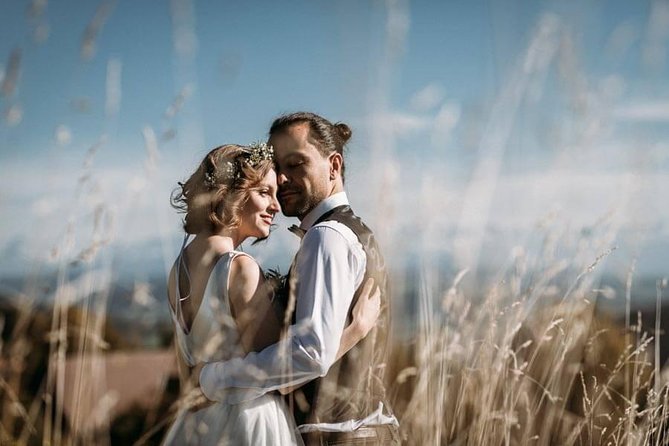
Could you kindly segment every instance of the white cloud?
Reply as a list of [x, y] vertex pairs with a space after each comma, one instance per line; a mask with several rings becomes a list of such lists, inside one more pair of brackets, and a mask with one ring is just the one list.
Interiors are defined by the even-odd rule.
[[67, 126], [63, 125], [59, 125], [55, 130], [54, 134], [54, 138], [58, 145], [62, 146], [66, 146], [70, 144], [72, 140], [72, 132]]
[[445, 92], [442, 86], [435, 83], [431, 83], [415, 93], [410, 100], [410, 107], [414, 110], [421, 112], [426, 112], [431, 110], [438, 106], [443, 100], [445, 96]]
[[62, 204], [58, 197], [53, 195], [41, 197], [34, 201], [31, 206], [31, 209], [34, 215], [38, 218], [44, 218], [54, 213]]
[[[489, 212], [480, 209], [472, 214], [472, 219], [489, 218], [483, 223], [490, 228], [503, 233], [534, 230], [538, 222], [550, 212], [557, 210], [562, 220], [577, 228], [590, 225], [606, 213], [613, 211], [620, 224], [624, 226], [667, 228], [658, 223], [669, 220], [669, 209], [657, 202], [657, 190], [669, 190], [669, 173], [638, 175], [628, 172], [593, 171], [584, 169], [550, 169], [548, 170], [502, 175], [496, 181]], [[385, 190], [385, 199], [395, 203], [398, 212], [392, 215], [394, 227], [418, 226], [422, 227], [435, 226], [443, 233], [448, 233], [459, 229], [466, 232], [469, 226], [459, 227], [459, 216], [464, 207], [465, 191], [470, 186], [467, 182], [450, 178], [443, 165], [436, 162], [432, 165], [415, 170], [409, 165], [402, 165], [400, 181], [391, 185], [392, 190]], [[369, 185], [355, 183], [357, 188], [361, 191], [370, 189]], [[427, 178], [431, 178], [428, 188], [423, 187]], [[376, 205], [372, 200], [368, 206]]]
[[401, 112], [392, 112], [383, 114], [377, 114], [372, 118], [374, 126], [380, 127], [384, 131], [396, 137], [404, 137], [414, 133], [428, 129], [432, 122], [432, 117], [423, 115]]
[[[111, 237], [112, 244], [121, 241], [128, 244], [175, 234], [179, 229], [179, 218], [169, 204], [170, 193], [178, 181], [187, 176], [190, 163], [172, 159], [160, 164], [160, 168], [150, 173], [142, 165], [143, 158], [139, 156], [135, 159], [127, 159], [125, 165], [95, 168], [89, 171], [82, 169], [79, 162], [60, 164], [55, 168], [46, 157], [23, 163], [18, 162], [4, 165], [0, 168], [0, 187], [13, 192], [3, 196], [0, 212], [11, 217], [3, 219], [0, 234], [0, 248], [17, 239], [23, 240], [21, 248], [26, 257], [44, 260], [48, 258], [50, 249], [60, 244], [71, 230], [74, 240], [71, 251], [75, 253], [87, 247], [90, 243], [96, 227], [96, 217], [101, 208], [113, 223], [104, 227], [104, 237]], [[26, 181], [27, 177], [40, 179], [40, 181]]]
[[669, 120], [669, 101], [649, 101], [647, 102], [641, 102], [624, 106], [617, 107], [613, 112], [613, 117], [621, 120], [634, 121], [664, 122]]
[[461, 114], [461, 108], [459, 104], [455, 103], [447, 103], [442, 105], [442, 106], [434, 119], [431, 139], [433, 145], [440, 146], [448, 143], [451, 138], [451, 134], [459, 122]]
[[[133, 249], [150, 240], [162, 241], [166, 247], [163, 251], [171, 255], [180, 234], [180, 218], [169, 204], [169, 195], [178, 180], [183, 180], [198, 163], [193, 155], [163, 153], [155, 170], [147, 171], [142, 164], [148, 155], [140, 151], [134, 159], [126, 159], [124, 165], [91, 168], [89, 179], [82, 184], [79, 180], [84, 172], [80, 160], [73, 159], [66, 168], [62, 161], [55, 169], [48, 157], [0, 166], [0, 190], [12, 191], [1, 196], [0, 211], [9, 218], [3, 219], [0, 234], [0, 249], [17, 239], [22, 240], [21, 248], [28, 258], [45, 258], [52, 247], [64, 238], [69, 220], [74, 224], [75, 238], [73, 253], [79, 252], [91, 243], [96, 206], [103, 205], [114, 218], [112, 245]], [[669, 209], [658, 201], [658, 191], [669, 189], [669, 173], [650, 170], [653, 174], [633, 175], [628, 165], [629, 143], [618, 141], [618, 145], [603, 145], [591, 148], [561, 167], [501, 174], [496, 180], [490, 208], [478, 216], [487, 215], [486, 227], [502, 240], [509, 234], [534, 230], [536, 223], [551, 210], [559, 209], [561, 218], [576, 228], [591, 224], [608, 211], [614, 210], [622, 225], [646, 228], [650, 238], [669, 232], [669, 226], [656, 223], [669, 220]], [[433, 155], [427, 164], [404, 162], [401, 157], [389, 157], [374, 168], [387, 171], [385, 176], [367, 176], [367, 171], [353, 172], [347, 185], [356, 208], [383, 237], [384, 243], [398, 249], [419, 245], [424, 233], [427, 241], [442, 240], [431, 248], [448, 252], [453, 249], [451, 236], [458, 230], [468, 184], [467, 175], [457, 174], [462, 167], [443, 153]], [[427, 135], [439, 121], [447, 128], [456, 127], [460, 108], [455, 104], [444, 104], [436, 117], [409, 113], [390, 113], [379, 118], [382, 126], [395, 134], [416, 135], [419, 131]], [[292, 222], [282, 222], [268, 243], [260, 246], [257, 255], [274, 267], [273, 252], [288, 259], [293, 251], [291, 234], [281, 229]], [[28, 172], [41, 181], [26, 181]], [[421, 228], [416, 237], [408, 237], [414, 228]], [[657, 147], [653, 159], [659, 158], [663, 147]], [[140, 249], [137, 255], [144, 260], [148, 255]]]

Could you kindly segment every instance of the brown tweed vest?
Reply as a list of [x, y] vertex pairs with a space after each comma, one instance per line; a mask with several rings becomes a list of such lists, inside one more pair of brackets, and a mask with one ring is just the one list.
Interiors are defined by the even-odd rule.
[[[312, 423], [335, 423], [355, 419], [362, 419], [378, 408], [379, 402], [384, 402], [385, 414], [391, 411], [386, 396], [384, 376], [385, 364], [387, 359], [390, 328], [390, 306], [387, 275], [384, 260], [371, 230], [356, 216], [347, 204], [336, 208], [323, 215], [315, 224], [326, 221], [336, 221], [350, 228], [361, 243], [367, 258], [365, 275], [362, 284], [371, 276], [381, 291], [381, 314], [374, 329], [363, 339], [333, 365], [325, 376], [314, 380], [302, 386], [289, 396], [289, 403], [293, 409], [297, 424]], [[347, 325], [352, 319], [352, 309], [358, 300], [362, 286], [355, 293], [348, 314]], [[279, 293], [286, 297], [289, 292]], [[286, 284], [292, 282], [286, 279]], [[295, 316], [293, 312], [293, 324]]]

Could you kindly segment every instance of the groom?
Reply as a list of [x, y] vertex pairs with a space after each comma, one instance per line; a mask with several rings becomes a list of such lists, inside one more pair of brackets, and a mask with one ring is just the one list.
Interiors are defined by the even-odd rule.
[[[243, 358], [205, 365], [200, 375], [200, 384], [204, 393], [211, 399], [225, 398], [227, 402], [244, 401], [283, 387], [303, 384], [291, 397], [297, 424], [307, 445], [349, 444], [386, 445], [399, 444], [397, 421], [390, 413], [386, 400], [383, 375], [387, 353], [388, 332], [390, 323], [386, 273], [383, 259], [371, 231], [351, 210], [344, 188], [344, 146], [352, 133], [346, 124], [333, 124], [314, 113], [300, 112], [282, 116], [275, 120], [269, 132], [277, 166], [278, 198], [285, 215], [299, 217], [301, 224], [297, 231], [303, 237], [289, 274], [287, 300], [284, 304], [288, 309], [287, 320], [292, 323], [287, 339]], [[363, 283], [369, 277], [374, 278], [381, 291], [381, 314], [374, 330], [336, 362], [336, 355], [344, 327], [351, 321], [351, 311], [357, 300]]]

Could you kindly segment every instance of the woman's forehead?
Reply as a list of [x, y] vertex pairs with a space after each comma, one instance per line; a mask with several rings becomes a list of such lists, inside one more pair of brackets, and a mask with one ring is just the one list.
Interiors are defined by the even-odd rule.
[[261, 184], [266, 185], [275, 186], [276, 184], [277, 179], [276, 172], [274, 168], [268, 170], [267, 174], [265, 175], [261, 181]]

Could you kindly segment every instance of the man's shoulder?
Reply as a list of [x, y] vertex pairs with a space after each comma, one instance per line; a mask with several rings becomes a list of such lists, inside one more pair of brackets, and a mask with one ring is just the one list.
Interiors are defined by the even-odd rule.
[[313, 254], [317, 252], [335, 257], [352, 255], [356, 258], [361, 259], [365, 257], [364, 248], [358, 237], [349, 227], [342, 223], [337, 221], [323, 221], [315, 225], [306, 232], [299, 252], [309, 253]]
[[365, 223], [361, 217], [357, 215], [349, 205], [348, 205], [335, 209], [333, 212], [323, 219], [323, 221], [336, 221], [346, 226], [359, 237], [374, 233], [373, 232], [370, 227]]
[[305, 267], [310, 263], [316, 264], [320, 262], [316, 259], [333, 259], [338, 264], [341, 262], [351, 262], [352, 268], [359, 272], [364, 270], [366, 256], [363, 245], [353, 231], [345, 225], [336, 221], [323, 221], [315, 225], [308, 230], [304, 237], [300, 248], [297, 254], [301, 267]]
[[350, 227], [343, 223], [335, 220], [326, 220], [316, 224], [309, 229], [305, 235], [305, 240], [325, 243], [330, 241], [334, 242], [339, 241], [345, 241], [351, 243], [359, 243], [358, 238]]

